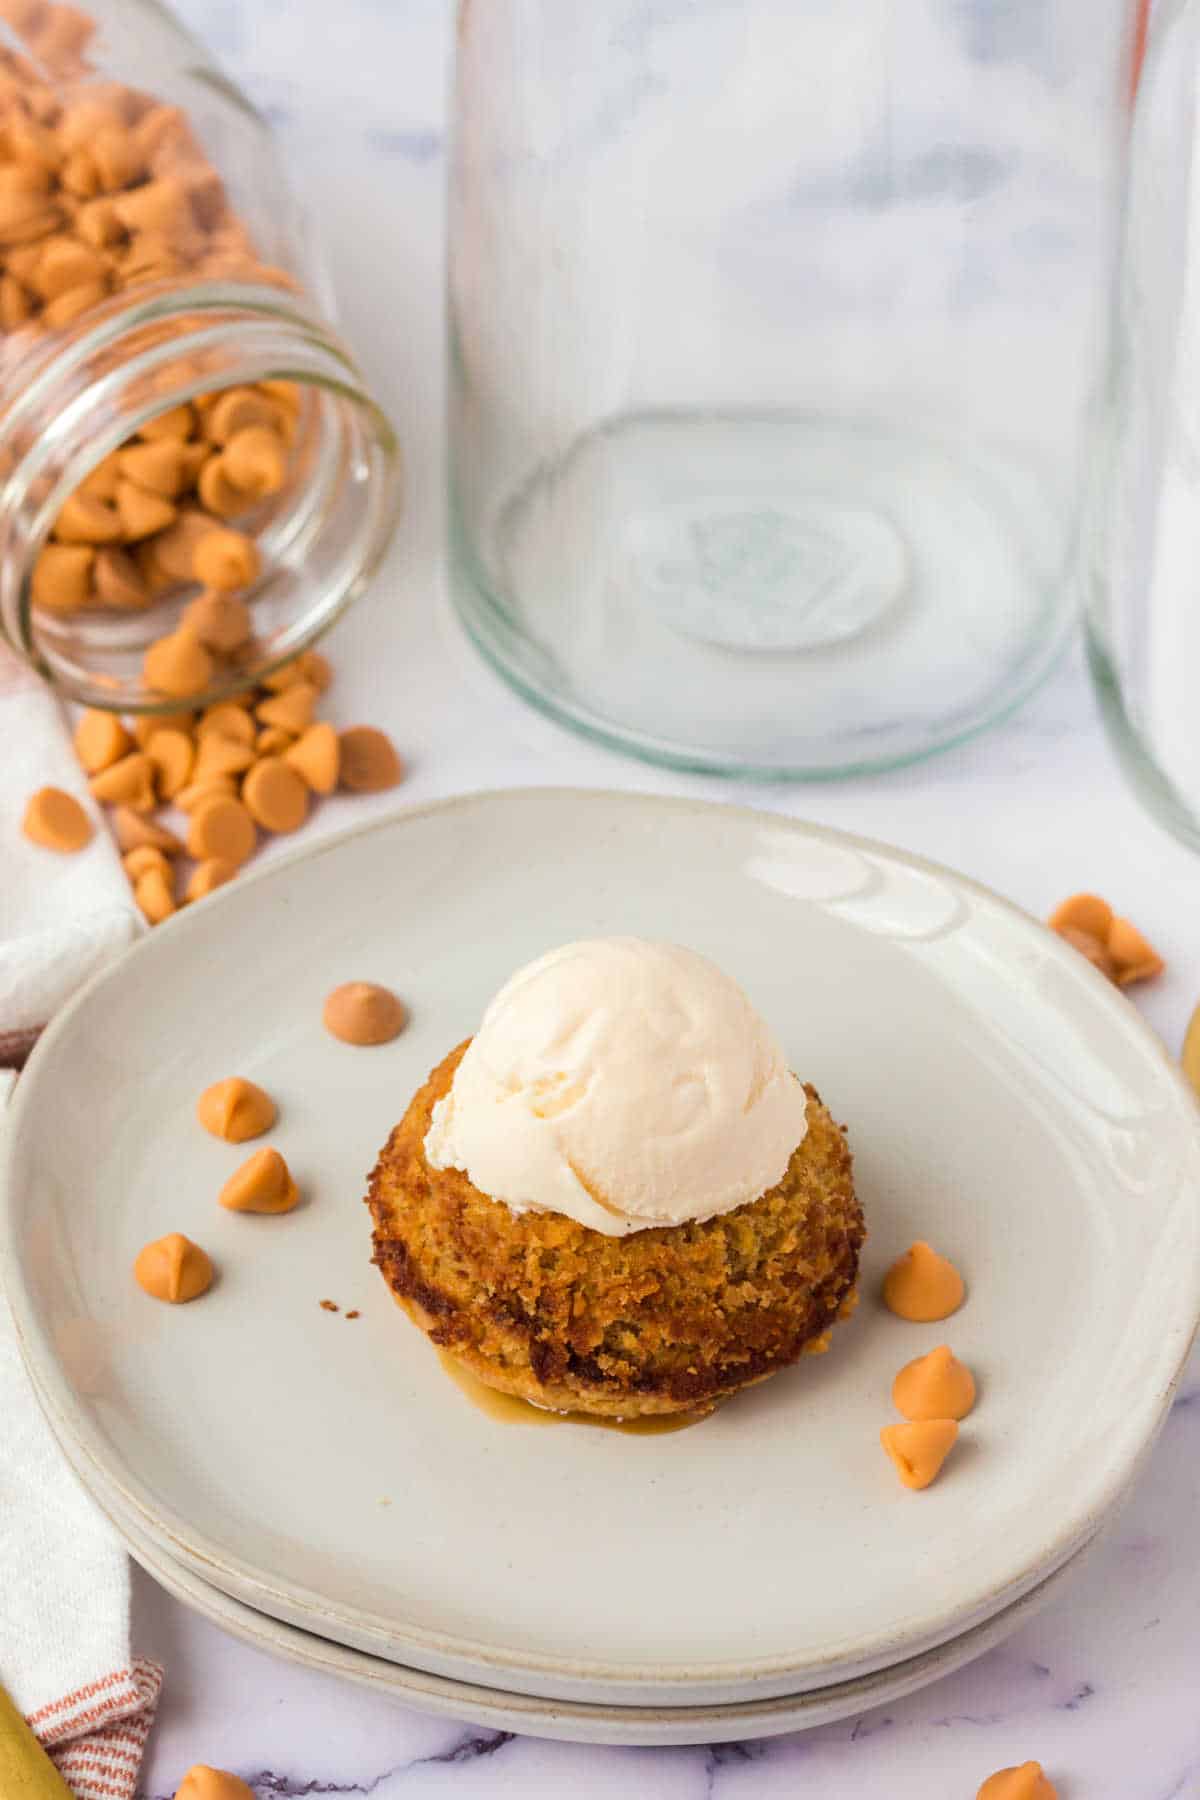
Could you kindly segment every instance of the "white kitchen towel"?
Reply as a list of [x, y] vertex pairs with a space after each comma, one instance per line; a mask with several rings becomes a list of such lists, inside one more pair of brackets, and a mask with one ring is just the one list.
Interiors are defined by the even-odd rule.
[[[130, 1565], [111, 1527], [87, 1497], [66, 1464], [37, 1403], [23, 1367], [7, 1302], [0, 1290], [0, 1680], [79, 1800], [132, 1800], [162, 1680], [158, 1666], [133, 1654], [130, 1642]], [[11, 1071], [0, 1071], [0, 1118], [15, 1077]]]
[[[59, 1006], [90, 976], [130, 943], [142, 926], [114, 844], [87, 792], [86, 781], [73, 754], [63, 708], [53, 695], [0, 644], [0, 1064], [18, 1062]], [[68, 855], [40, 847], [23, 837], [21, 821], [29, 795], [45, 784], [61, 787], [78, 796], [96, 822], [96, 836], [83, 851]]]

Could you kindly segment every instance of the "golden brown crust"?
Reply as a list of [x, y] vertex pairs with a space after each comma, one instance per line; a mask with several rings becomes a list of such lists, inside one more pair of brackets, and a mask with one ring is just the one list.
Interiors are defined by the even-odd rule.
[[478, 1191], [460, 1170], [431, 1170], [422, 1151], [433, 1106], [448, 1090], [466, 1042], [447, 1055], [415, 1096], [378, 1159], [366, 1197], [374, 1222], [374, 1260], [397, 1301], [429, 1336], [490, 1385], [545, 1407], [624, 1417], [701, 1408], [826, 1346], [833, 1322], [850, 1312], [864, 1232], [845, 1135], [809, 1086], [808, 1130], [781, 1182], [757, 1200], [709, 1221], [609, 1238], [558, 1214], [518, 1213]]

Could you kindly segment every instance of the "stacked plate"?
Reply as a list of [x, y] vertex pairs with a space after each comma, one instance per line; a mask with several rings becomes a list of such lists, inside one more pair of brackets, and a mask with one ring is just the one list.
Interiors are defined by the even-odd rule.
[[[1200, 1152], [1193, 1099], [1128, 1001], [1042, 927], [965, 879], [880, 846], [738, 810], [601, 793], [527, 792], [467, 797], [329, 842], [234, 885], [146, 939], [59, 1017], [18, 1085], [7, 1132], [0, 1254], [30, 1374], [66, 1455], [138, 1557], [171, 1591], [242, 1637], [437, 1711], [542, 1736], [641, 1744], [745, 1738], [831, 1720], [905, 1694], [996, 1644], [1067, 1577], [1130, 1486], [1163, 1418], [1194, 1329], [1200, 1292]], [[835, 1333], [833, 1351], [744, 1394], [697, 1428], [661, 1437], [505, 1423], [471, 1407], [371, 1269], [363, 1174], [430, 1066], [470, 1030], [511, 969], [559, 941], [617, 931], [690, 943], [736, 976], [849, 1131], [870, 1235], [858, 1315]], [[940, 1481], [921, 1495], [902, 1490], [878, 1444], [895, 1370], [944, 1338], [978, 1375], [980, 1400]], [[233, 1072], [261, 1082], [281, 1105], [274, 1142], [299, 1178], [306, 1204], [283, 1219], [227, 1214], [214, 1198], [239, 1156], [195, 1125], [195, 1096]], [[877, 1304], [881, 1271], [916, 1236], [936, 1241], [968, 1275], [968, 1303], [944, 1327], [904, 1325]], [[141, 1244], [174, 1229], [202, 1241], [220, 1270], [212, 1292], [188, 1308], [157, 1307], [134, 1288], [129, 1268]], [[411, 1026], [389, 1047], [352, 1051], [321, 1030], [323, 995], [354, 977], [388, 983], [411, 1004]]]

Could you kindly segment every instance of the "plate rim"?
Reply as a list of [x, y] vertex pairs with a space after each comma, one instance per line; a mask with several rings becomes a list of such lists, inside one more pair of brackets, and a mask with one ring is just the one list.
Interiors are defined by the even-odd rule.
[[[269, 1614], [272, 1601], [311, 1614], [322, 1637], [331, 1626], [399, 1644], [416, 1667], [419, 1655], [506, 1673], [618, 1687], [729, 1688], [844, 1668], [850, 1673], [865, 1661], [880, 1667], [902, 1642], [902, 1655], [917, 1655], [947, 1641], [1036, 1588], [1040, 1573], [1057, 1568], [1110, 1512], [1158, 1435], [1200, 1324], [1200, 1223], [1196, 1229], [1190, 1312], [1158, 1340], [1178, 1339], [1175, 1358], [1158, 1357], [1157, 1392], [1148, 1396], [1138, 1443], [1090, 1503], [1042, 1543], [1041, 1555], [970, 1603], [961, 1603], [896, 1635], [844, 1646], [827, 1658], [787, 1654], [738, 1661], [616, 1662], [476, 1642], [469, 1637], [378, 1615], [331, 1600], [301, 1583], [279, 1584], [156, 1499], [141, 1478], [129, 1473], [80, 1405], [23, 1281], [9, 1130], [0, 1132], [0, 1271], [23, 1360], [37, 1391], [41, 1369], [65, 1432], [159, 1542], [165, 1537], [196, 1569], [221, 1573], [227, 1595]], [[853, 850], [949, 883], [1039, 932], [1042, 950], [1071, 973], [1084, 991], [1150, 1056], [1180, 1104], [1195, 1108], [1195, 1096], [1161, 1039], [1119, 990], [1024, 908], [968, 875], [887, 842], [775, 811], [720, 801], [609, 788], [533, 785], [471, 790], [364, 820], [286, 853], [204, 900], [203, 907], [240, 905], [246, 892], [364, 837], [379, 836], [419, 821], [501, 802], [596, 804], [632, 811], [735, 820], [837, 848]], [[85, 984], [59, 1012], [37, 1043], [5, 1113], [11, 1128], [29, 1107], [41, 1068], [96, 990], [125, 977], [131, 963], [169, 953], [194, 927], [194, 906], [138, 939]], [[1200, 1136], [1195, 1154], [1200, 1175]]]
[[[523, 1734], [537, 1736], [525, 1718], [568, 1717], [594, 1727], [604, 1721], [632, 1733], [641, 1725], [718, 1726], [723, 1736], [715, 1740], [710, 1730], [690, 1740], [677, 1735], [580, 1737], [555, 1731], [557, 1741], [625, 1744], [629, 1747], [726, 1741], [811, 1729], [910, 1696], [963, 1669], [1005, 1641], [1033, 1617], [1080, 1571], [1109, 1528], [1107, 1518], [1044, 1578], [1005, 1607], [952, 1638], [899, 1663], [825, 1687], [743, 1701], [710, 1700], [692, 1706], [664, 1703], [638, 1705], [551, 1698], [501, 1689], [397, 1663], [263, 1612], [214, 1584], [152, 1539], [143, 1539], [136, 1526], [96, 1499], [96, 1504], [133, 1559], [176, 1600], [255, 1648], [341, 1679], [350, 1680], [455, 1718], [454, 1693], [428, 1689], [462, 1690], [465, 1701], [479, 1711], [479, 1721], [503, 1730], [500, 1719], [514, 1707]], [[208, 1611], [195, 1596], [197, 1589], [219, 1602]], [[328, 1655], [299, 1653], [309, 1640]], [[724, 1739], [725, 1727], [752, 1725], [753, 1731], [740, 1730]], [[903, 1675], [901, 1687], [891, 1688], [882, 1677]], [[968, 1655], [956, 1657], [965, 1637], [972, 1640]], [[220, 1603], [246, 1620], [222, 1617]], [[1119, 1511], [1140, 1477], [1117, 1500]], [[483, 1720], [483, 1709], [494, 1707], [497, 1718]], [[869, 1685], [877, 1680], [884, 1693], [872, 1695]], [[43, 1411], [50, 1417], [43, 1395], [34, 1389]], [[415, 1693], [404, 1685], [412, 1676], [418, 1680]], [[826, 1716], [829, 1703], [840, 1708], [834, 1718]], [[345, 1660], [356, 1666], [334, 1666]]]

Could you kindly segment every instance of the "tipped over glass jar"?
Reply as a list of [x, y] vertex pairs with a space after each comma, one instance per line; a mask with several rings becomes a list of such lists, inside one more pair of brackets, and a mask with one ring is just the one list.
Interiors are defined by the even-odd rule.
[[329, 322], [332, 308], [266, 124], [169, 13], [150, 0], [94, 0], [86, 12], [46, 0], [0, 0], [0, 635], [63, 694], [92, 706], [149, 713], [242, 690], [310, 644], [361, 591], [387, 545], [398, 513], [401, 469], [394, 434]]

